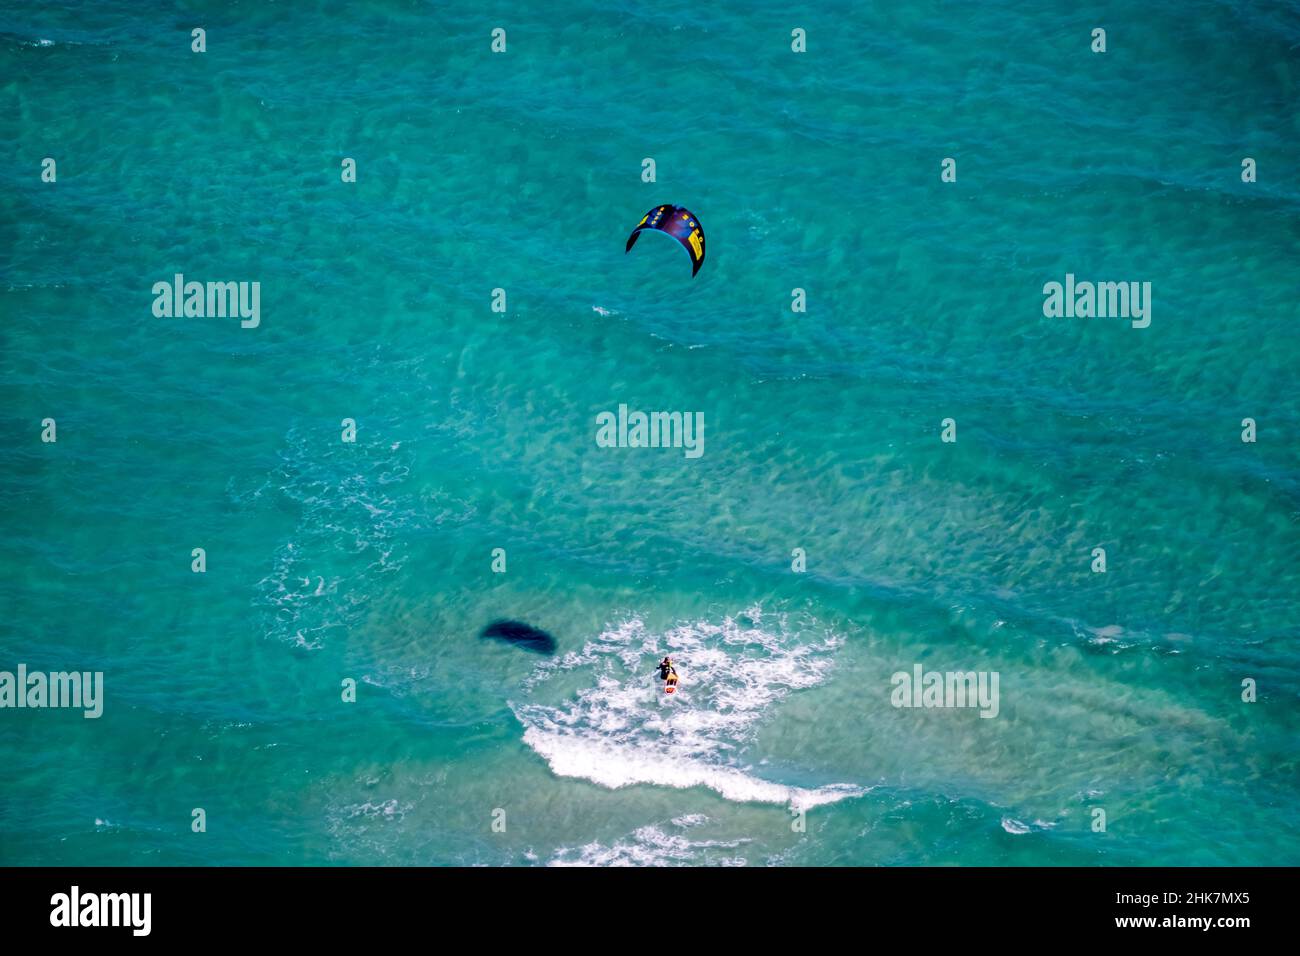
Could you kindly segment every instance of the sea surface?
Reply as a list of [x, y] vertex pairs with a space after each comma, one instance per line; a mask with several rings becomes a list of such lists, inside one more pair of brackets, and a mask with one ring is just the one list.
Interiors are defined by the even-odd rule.
[[[0, 709], [0, 864], [916, 865], [1300, 864], [1300, 5], [1294, 2], [982, 3], [412, 2], [0, 3], [0, 670], [103, 672], [104, 711]], [[999, 675], [999, 712], [893, 707], [891, 675], [915, 668]], [[180, 273], [188, 280], [260, 282], [260, 319], [155, 316], [153, 286]], [[598, 447], [596, 416], [619, 408], [704, 414], [704, 449]], [[1150, 319], [1045, 317], [1044, 283], [1076, 280], [1151, 282]], [[657, 203], [683, 204], [704, 224], [708, 254], [696, 279], [680, 247], [652, 235], [624, 254], [626, 234]], [[479, 636], [501, 618], [552, 634], [553, 655]], [[681, 692], [668, 698], [652, 671], [665, 653], [679, 661]]]

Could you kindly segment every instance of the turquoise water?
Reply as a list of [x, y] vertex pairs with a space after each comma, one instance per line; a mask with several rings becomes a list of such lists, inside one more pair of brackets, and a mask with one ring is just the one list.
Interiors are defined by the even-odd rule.
[[[0, 669], [103, 671], [105, 713], [0, 709], [0, 864], [1300, 864], [1300, 645], [1297, 285], [1300, 4], [948, 4], [619, 4], [558, 2], [542, 5], [325, 4], [63, 3], [0, 6], [0, 454], [6, 535], [0, 553]], [[1065, 278], [1152, 282], [1152, 322], [1043, 317], [1043, 284]], [[618, 407], [703, 412], [706, 450], [597, 448], [595, 416]], [[890, 675], [914, 667], [999, 674], [1000, 712], [892, 707]], [[261, 321], [153, 316], [153, 283], [187, 279], [261, 282]], [[710, 246], [698, 278], [670, 241], [623, 242], [646, 209], [678, 202], [701, 216]], [[555, 635], [553, 657], [478, 638], [495, 618], [520, 619]], [[663, 653], [679, 658], [683, 689], [669, 700], [649, 675]], [[1089, 51], [1092, 27], [1108, 29], [1106, 54]], [[193, 26], [207, 29], [207, 53], [190, 52]], [[942, 158], [957, 159], [957, 182], [940, 182]], [[793, 28], [806, 29], [808, 53], [790, 52]], [[1245, 156], [1258, 161], [1258, 182], [1240, 181]]]

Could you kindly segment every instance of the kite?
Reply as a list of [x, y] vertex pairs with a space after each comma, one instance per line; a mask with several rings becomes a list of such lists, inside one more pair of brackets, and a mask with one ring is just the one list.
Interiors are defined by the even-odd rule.
[[651, 229], [665, 233], [678, 241], [690, 256], [693, 265], [692, 278], [697, 274], [705, 258], [705, 239], [701, 224], [696, 216], [684, 207], [666, 204], [655, 207], [648, 212], [629, 236], [625, 249], [625, 253], [631, 250], [642, 230]]

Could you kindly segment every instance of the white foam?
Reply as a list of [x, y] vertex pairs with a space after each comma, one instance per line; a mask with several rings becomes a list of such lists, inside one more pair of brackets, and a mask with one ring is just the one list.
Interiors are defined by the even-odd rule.
[[[266, 630], [271, 636], [308, 651], [322, 649], [331, 633], [344, 633], [355, 625], [374, 591], [373, 576], [401, 570], [407, 557], [406, 536], [422, 522], [416, 499], [398, 488], [411, 472], [405, 455], [396, 451], [399, 442], [386, 447], [376, 443], [322, 453], [312, 439], [294, 430], [288, 434], [279, 466], [250, 495], [231, 490], [236, 502], [252, 502], [271, 490], [299, 513], [293, 540], [286, 541], [276, 554], [271, 571], [259, 582], [256, 603], [267, 611]], [[321, 574], [322, 566], [342, 573]]]
[[676, 826], [683, 828], [698, 826], [709, 822], [709, 819], [705, 814], [688, 814], [674, 818], [671, 822]]
[[401, 819], [410, 808], [409, 804], [403, 806], [396, 798], [379, 803], [367, 802], [350, 806], [345, 809], [345, 813], [352, 818], [360, 817], [375, 818]]
[[851, 785], [835, 785], [814, 789], [805, 789], [768, 782], [731, 767], [714, 765], [699, 759], [668, 756], [653, 752], [640, 756], [627, 745], [557, 733], [545, 733], [530, 727], [523, 740], [546, 760], [557, 775], [586, 779], [611, 789], [637, 784], [651, 784], [681, 789], [704, 786], [735, 802], [757, 802], [789, 805], [795, 809], [805, 809], [859, 795], [866, 791]]
[[[779, 619], [773, 627], [762, 627], [762, 610], [754, 608], [738, 619], [726, 618], [720, 623], [697, 621], [654, 634], [635, 615], [609, 628], [578, 651], [539, 665], [526, 685], [533, 689], [563, 672], [593, 670], [592, 683], [572, 698], [556, 705], [537, 703], [510, 705], [525, 728], [524, 740], [560, 776], [581, 778], [612, 789], [643, 783], [680, 789], [706, 787], [732, 801], [783, 804], [802, 810], [863, 794], [867, 790], [848, 783], [807, 789], [756, 778], [739, 758], [759, 724], [793, 690], [816, 686], [826, 678], [841, 640], [830, 634], [804, 644]], [[664, 695], [653, 669], [663, 653], [672, 653], [682, 680], [675, 696]]]
[[1036, 819], [1030, 824], [1011, 817], [1007, 816], [1002, 818], [1001, 825], [1006, 832], [1015, 835], [1021, 835], [1035, 831], [1051, 829], [1055, 827], [1057, 823]]
[[[595, 842], [574, 848], [560, 848], [549, 862], [547, 866], [588, 866], [597, 867], [620, 866], [659, 866], [675, 864], [689, 864], [695, 861], [699, 850], [714, 848], [733, 849], [750, 841], [691, 841], [680, 835], [670, 835], [655, 826], [645, 826], [637, 829], [630, 837], [608, 846]], [[720, 860], [721, 865], [744, 866], [746, 861], [739, 857]]]

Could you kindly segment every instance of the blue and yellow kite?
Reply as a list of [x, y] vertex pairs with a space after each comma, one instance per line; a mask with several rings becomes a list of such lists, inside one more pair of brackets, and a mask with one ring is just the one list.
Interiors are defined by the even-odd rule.
[[686, 250], [693, 264], [692, 278], [697, 274], [705, 258], [705, 239], [701, 224], [696, 216], [684, 207], [666, 204], [654, 207], [646, 214], [628, 238], [625, 249], [625, 253], [631, 250], [642, 230], [653, 229], [665, 233], [678, 241]]

